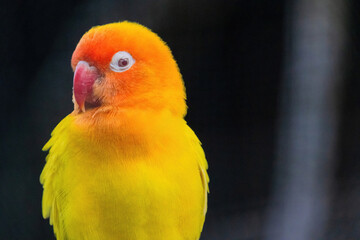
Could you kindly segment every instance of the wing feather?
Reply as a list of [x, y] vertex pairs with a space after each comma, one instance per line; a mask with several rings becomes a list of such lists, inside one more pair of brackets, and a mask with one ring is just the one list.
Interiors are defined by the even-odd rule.
[[190, 127], [188, 127], [187, 134], [187, 135], [190, 140], [190, 145], [192, 146], [192, 150], [196, 153], [195, 154], [199, 169], [199, 173], [201, 180], [203, 188], [203, 195], [204, 199], [202, 215], [203, 219], [202, 224], [201, 222], [200, 233], [202, 230], [203, 225], [205, 218], [205, 217], [207, 210], [207, 196], [209, 192], [209, 187], [208, 185], [209, 181], [209, 177], [207, 172], [208, 166], [207, 160], [206, 160], [204, 152], [201, 146], [201, 142], [200, 141]]
[[60, 157], [64, 151], [66, 147], [66, 132], [65, 130], [70, 123], [72, 117], [68, 116], [62, 120], [53, 131], [50, 139], [45, 145], [42, 150], [45, 151], [49, 151], [49, 152], [46, 158], [46, 163], [42, 172], [40, 176], [40, 182], [43, 186], [42, 210], [42, 214], [45, 219], [49, 218], [50, 225], [52, 225], [54, 229], [54, 232], [58, 240], [63, 240], [67, 239], [62, 222], [59, 209], [59, 201], [61, 198], [61, 193], [58, 186], [60, 180], [58, 174], [62, 167], [63, 163], [62, 159]]

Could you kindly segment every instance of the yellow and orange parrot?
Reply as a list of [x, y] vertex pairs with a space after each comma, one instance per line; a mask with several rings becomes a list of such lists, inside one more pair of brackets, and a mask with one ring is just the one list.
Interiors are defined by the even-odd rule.
[[45, 166], [40, 177], [43, 188], [42, 212], [44, 218], [49, 218], [57, 239], [66, 240], [195, 240], [200, 238], [207, 208], [208, 179], [207, 170], [207, 162], [199, 141], [184, 119], [187, 109], [185, 101], [185, 90], [181, 74], [169, 48], [157, 35], [145, 27], [136, 23], [122, 22], [94, 27], [84, 34], [73, 53], [71, 64], [74, 71], [73, 88], [74, 111], [62, 120], [54, 130], [50, 139], [42, 150], [49, 151]]

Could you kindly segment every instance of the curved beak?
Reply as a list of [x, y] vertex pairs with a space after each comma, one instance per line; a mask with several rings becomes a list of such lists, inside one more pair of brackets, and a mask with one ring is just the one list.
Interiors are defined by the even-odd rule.
[[85, 104], [86, 100], [90, 100], [92, 98], [92, 94], [93, 84], [95, 83], [96, 79], [100, 76], [99, 72], [96, 67], [92, 66], [91, 66], [85, 61], [79, 61], [77, 65], [74, 73], [73, 84], [73, 95], [75, 107], [76, 109], [76, 105], [82, 112], [85, 112]]

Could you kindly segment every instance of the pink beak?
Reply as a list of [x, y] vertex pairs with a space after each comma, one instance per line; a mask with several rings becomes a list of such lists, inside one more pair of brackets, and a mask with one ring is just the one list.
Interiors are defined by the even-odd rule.
[[92, 66], [91, 66], [85, 61], [79, 61], [77, 65], [74, 73], [73, 84], [73, 89], [74, 99], [76, 103], [82, 112], [85, 112], [85, 102], [87, 101], [91, 101], [92, 97], [92, 92], [93, 84], [94, 84], [96, 80], [100, 75], [96, 67]]

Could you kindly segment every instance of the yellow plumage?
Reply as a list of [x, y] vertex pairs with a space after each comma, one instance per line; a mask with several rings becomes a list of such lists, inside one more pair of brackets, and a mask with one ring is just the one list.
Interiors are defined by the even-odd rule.
[[[80, 61], [86, 61], [90, 63], [76, 66], [74, 87], [78, 78], [88, 79], [94, 76], [98, 76], [92, 87], [78, 92], [74, 88], [75, 110], [58, 124], [54, 130], [50, 139], [43, 149], [49, 152], [40, 180], [43, 185], [43, 217], [49, 219], [58, 240], [191, 240], [199, 239], [207, 208], [208, 177], [206, 172], [207, 163], [199, 141], [194, 133], [187, 125], [183, 118], [185, 114], [184, 91], [181, 76], [168, 48], [153, 32], [137, 24], [124, 22], [97, 27], [85, 34], [73, 56], [73, 68]], [[127, 50], [136, 59], [134, 66], [126, 72], [111, 72], [108, 66], [114, 53], [120, 50]], [[80, 111], [78, 101], [84, 110], [87, 101], [93, 104], [86, 112]], [[103, 48], [94, 47], [93, 42], [102, 42]], [[145, 49], [148, 43], [151, 49], [136, 52], [139, 49]], [[153, 63], [154, 56], [162, 61]], [[138, 40], [140, 35], [148, 41]], [[78, 68], [86, 74], [77, 73]], [[127, 36], [121, 43], [122, 36]], [[95, 71], [90, 65], [99, 69]], [[83, 97], [84, 92], [89, 95]]]

